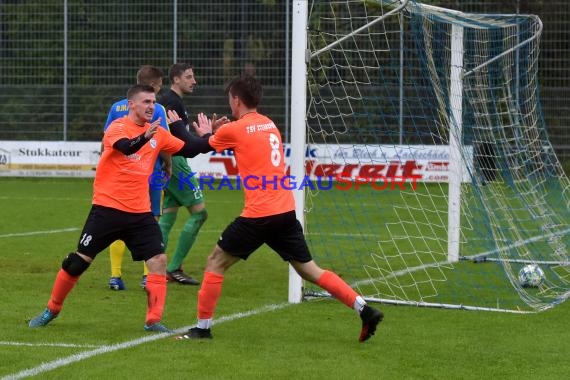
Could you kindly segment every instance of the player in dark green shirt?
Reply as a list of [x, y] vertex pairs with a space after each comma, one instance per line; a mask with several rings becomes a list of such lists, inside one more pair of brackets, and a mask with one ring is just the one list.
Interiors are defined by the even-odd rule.
[[[167, 244], [170, 232], [176, 220], [179, 207], [186, 207], [190, 214], [183, 227], [173, 255], [169, 261], [167, 268], [167, 279], [186, 285], [199, 285], [198, 281], [182, 271], [182, 263], [189, 252], [201, 227], [207, 218], [207, 213], [203, 194], [195, 178], [191, 178], [194, 189], [186, 183], [180, 183], [179, 178], [185, 178], [193, 172], [186, 159], [182, 156], [172, 157], [172, 175], [168, 186], [165, 190], [163, 205], [163, 214], [159, 222], [165, 244]], [[174, 110], [181, 118], [185, 125], [189, 128], [189, 119], [183, 100], [183, 95], [192, 93], [196, 83], [193, 67], [189, 64], [183, 63], [176, 63], [169, 69], [169, 76], [171, 84], [169, 89], [160, 94], [159, 101], [167, 110]], [[224, 117], [214, 122], [218, 125], [225, 123], [229, 120]], [[171, 131], [175, 136], [177, 132]]]

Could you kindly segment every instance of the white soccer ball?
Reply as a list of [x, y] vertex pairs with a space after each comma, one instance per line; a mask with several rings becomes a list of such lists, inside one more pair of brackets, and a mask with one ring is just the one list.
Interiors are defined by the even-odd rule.
[[536, 264], [530, 264], [521, 268], [518, 275], [520, 285], [524, 287], [537, 287], [544, 281], [545, 277], [544, 271]]

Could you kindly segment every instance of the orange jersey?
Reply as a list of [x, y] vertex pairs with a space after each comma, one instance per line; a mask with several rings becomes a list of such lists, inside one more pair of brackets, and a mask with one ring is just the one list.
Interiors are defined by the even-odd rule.
[[292, 191], [282, 186], [282, 179], [285, 175], [285, 167], [283, 147], [280, 133], [271, 119], [253, 111], [242, 116], [239, 120], [225, 124], [209, 139], [209, 143], [218, 153], [226, 149], [233, 149], [240, 176], [243, 183], [245, 198], [245, 204], [241, 216], [246, 217], [261, 217], [279, 214], [295, 210], [295, 205]]
[[131, 139], [140, 135], [151, 126], [147, 123], [143, 126], [139, 126], [126, 116], [112, 122], [107, 129], [103, 138], [103, 151], [96, 170], [94, 185], [93, 204], [117, 209], [128, 212], [137, 213], [150, 212], [149, 183], [149, 177], [153, 172], [154, 164], [160, 151], [165, 151], [172, 154], [178, 152], [184, 145], [183, 141], [173, 136], [163, 128], [158, 128], [156, 134], [136, 152], [128, 156], [113, 148], [114, 143], [123, 138]]

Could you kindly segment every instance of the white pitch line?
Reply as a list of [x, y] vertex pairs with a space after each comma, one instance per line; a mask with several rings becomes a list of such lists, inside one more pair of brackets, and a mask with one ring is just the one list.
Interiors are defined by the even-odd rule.
[[101, 346], [99, 345], [78, 344], [60, 343], [34, 343], [18, 342], [0, 341], [0, 346], [19, 346], [40, 347], [45, 346], [49, 347], [80, 348], [96, 348]]
[[0, 196], [0, 200], [13, 200], [36, 201], [84, 201], [88, 202], [91, 198], [84, 198], [62, 197], [24, 197], [4, 196]]
[[[162, 333], [150, 335], [126, 342], [110, 345], [100, 346], [94, 350], [86, 351], [44, 363], [36, 367], [31, 368], [0, 378], [0, 380], [13, 380], [20, 379], [32, 376], [36, 376], [55, 369], [61, 367], [99, 355], [133, 347], [142, 344], [174, 335], [181, 334], [194, 325], [190, 325], [176, 330], [171, 333]], [[226, 322], [280, 309], [290, 305], [292, 305], [287, 303], [267, 305], [260, 308], [244, 312], [233, 314], [216, 319], [212, 324], [215, 325]]]
[[52, 234], [66, 232], [71, 232], [79, 230], [79, 228], [64, 228], [64, 229], [37, 231], [36, 231], [17, 233], [12, 233], [4, 234], [0, 235], [0, 238], [19, 237], [38, 235], [48, 234]]

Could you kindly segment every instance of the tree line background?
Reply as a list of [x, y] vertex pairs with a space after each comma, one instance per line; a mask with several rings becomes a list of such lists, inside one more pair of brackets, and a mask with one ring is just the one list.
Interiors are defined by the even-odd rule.
[[[272, 115], [287, 139], [289, 127], [290, 42], [292, 0], [204, 1], [127, 0], [119, 2], [104, 0], [26, 0], [20, 1], [0, 0], [0, 131], [2, 139], [23, 140], [100, 140], [109, 105], [125, 96], [126, 89], [134, 83], [136, 70], [142, 64], [154, 64], [167, 72], [170, 65], [176, 61], [193, 63], [198, 83], [195, 93], [185, 98], [190, 113], [205, 112], [229, 113], [222, 90], [229, 79], [245, 71], [255, 73], [266, 87], [262, 111]], [[465, 12], [538, 14], [544, 23], [540, 57], [541, 98], [549, 133], [561, 158], [570, 155], [570, 118], [568, 70], [570, 66], [570, 1], [489, 0], [483, 1], [457, 0], [424, 2]]]

